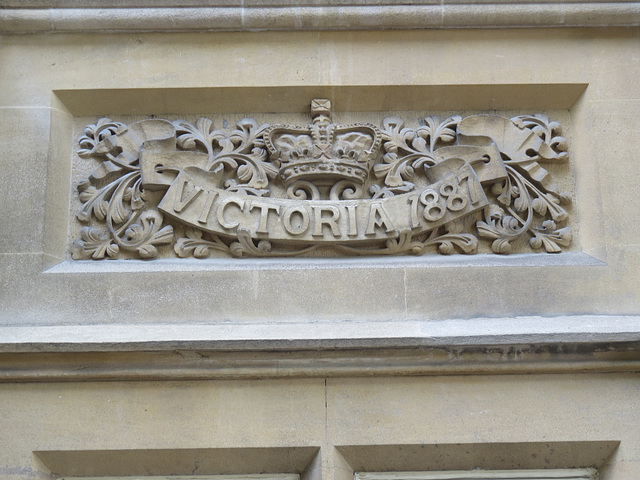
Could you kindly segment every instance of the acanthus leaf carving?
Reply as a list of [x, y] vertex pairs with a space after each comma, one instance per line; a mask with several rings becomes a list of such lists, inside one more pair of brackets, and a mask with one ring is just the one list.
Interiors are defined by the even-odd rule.
[[205, 233], [199, 229], [193, 228], [186, 228], [186, 237], [179, 237], [174, 248], [177, 255], [181, 258], [192, 256], [196, 258], [208, 258], [213, 251], [218, 251], [226, 253], [230, 253], [230, 248], [215, 235], [210, 235], [211, 239], [204, 238]]
[[267, 154], [264, 144], [263, 134], [268, 125], [259, 125], [252, 119], [244, 119], [238, 123], [235, 130], [228, 134], [221, 130], [214, 130], [212, 121], [205, 118], [199, 118], [195, 126], [183, 121], [175, 121], [178, 146], [184, 150], [202, 149], [207, 153], [208, 157], [204, 170], [208, 172], [219, 173], [226, 169], [235, 174], [237, 180], [227, 178], [227, 186], [231, 186], [237, 190], [245, 189], [251, 193], [255, 193], [268, 187], [269, 179], [276, 176], [277, 170], [274, 165], [266, 161]]
[[71, 248], [73, 259], [130, 258], [157, 258], [162, 245], [172, 245], [176, 256], [202, 258], [214, 256], [252, 257], [310, 255], [330, 250], [347, 255], [421, 255], [429, 252], [473, 254], [488, 244], [494, 253], [506, 254], [527, 245], [533, 251], [557, 253], [571, 244], [572, 236], [568, 221], [571, 196], [561, 191], [545, 163], [563, 165], [568, 162], [568, 143], [558, 122], [551, 121], [544, 115], [520, 115], [511, 119], [497, 115], [450, 116], [441, 122], [437, 117], [425, 117], [415, 129], [398, 117], [385, 117], [380, 128], [368, 123], [333, 124], [329, 100], [312, 101], [312, 123], [306, 126], [261, 124], [252, 119], [242, 119], [232, 130], [216, 129], [212, 120], [200, 117], [195, 123], [149, 119], [127, 125], [104, 118], [86, 128], [79, 141], [78, 155], [100, 162], [88, 178], [78, 182], [81, 205], [76, 218], [86, 225]]
[[[76, 259], [86, 259], [117, 258], [122, 251], [134, 252], [142, 258], [154, 258], [158, 256], [157, 245], [171, 244], [174, 240], [173, 227], [169, 225], [162, 227], [163, 215], [153, 208], [145, 209], [147, 205], [144, 199], [138, 153], [147, 137], [144, 127], [140, 125], [133, 129], [127, 138], [128, 128], [123, 124], [105, 119], [87, 127], [81, 140], [82, 156], [90, 155], [101, 160], [101, 164], [95, 169], [89, 179], [82, 180], [78, 186], [80, 198], [84, 203], [76, 216], [82, 223], [90, 223], [93, 217], [106, 226], [106, 233], [102, 233], [94, 227], [86, 227], [81, 230], [81, 238], [73, 243], [72, 256]], [[89, 146], [94, 147], [86, 154]], [[157, 131], [148, 136], [157, 135]]]

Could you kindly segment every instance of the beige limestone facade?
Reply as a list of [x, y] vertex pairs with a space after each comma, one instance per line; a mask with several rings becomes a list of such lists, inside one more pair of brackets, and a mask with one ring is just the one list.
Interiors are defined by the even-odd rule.
[[[640, 8], [637, 2], [437, 2], [387, 1], [339, 2], [170, 2], [161, 0], [94, 2], [0, 0], [0, 479], [136, 478], [305, 480], [560, 479], [640, 480], [640, 189]], [[85, 127], [105, 118], [130, 126], [140, 121], [212, 118], [217, 128], [250, 116], [265, 124], [307, 125], [311, 100], [330, 99], [334, 122], [381, 125], [382, 118], [400, 115], [418, 129], [426, 117], [490, 115], [508, 119], [541, 113], [562, 123], [568, 162], [547, 168], [565, 192], [571, 241], [557, 253], [523, 249], [507, 254], [480, 247], [476, 254], [371, 255], [273, 256], [183, 258], [162, 244], [156, 259], [74, 260], [72, 253], [82, 227], [75, 215], [87, 197], [77, 187], [101, 162], [79, 155]], [[522, 161], [516, 169], [525, 179], [539, 165]], [[260, 251], [259, 234], [250, 244]]]

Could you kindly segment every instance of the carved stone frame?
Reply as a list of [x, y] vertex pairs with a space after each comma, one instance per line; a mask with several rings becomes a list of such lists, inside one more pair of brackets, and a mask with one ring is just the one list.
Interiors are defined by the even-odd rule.
[[[192, 287], [179, 280], [193, 272], [217, 278], [225, 277], [224, 284], [229, 286], [259, 281], [273, 274], [284, 274], [294, 282], [302, 297], [315, 297], [314, 286], [321, 279], [299, 276], [310, 268], [323, 278], [335, 272], [347, 279], [366, 271], [368, 275], [382, 274], [374, 281], [370, 293], [385, 292], [379, 300], [368, 301], [364, 298], [351, 304], [349, 312], [343, 310], [350, 302], [340, 300], [338, 309], [319, 300], [318, 318], [327, 320], [342, 315], [352, 318], [417, 318], [407, 295], [407, 276], [434, 269], [452, 280], [438, 296], [428, 300], [432, 307], [420, 314], [432, 319], [484, 316], [474, 308], [458, 311], [444, 305], [455, 305], [456, 291], [455, 284], [462, 273], [461, 267], [494, 268], [508, 267], [522, 269], [523, 276], [535, 271], [534, 282], [545, 282], [552, 271], [538, 268], [566, 266], [582, 269], [595, 268], [605, 260], [598, 194], [591, 186], [597, 179], [597, 167], [588, 154], [587, 130], [581, 128], [581, 118], [588, 114], [581, 99], [586, 83], [569, 84], [478, 85], [427, 85], [368, 87], [347, 86], [326, 88], [310, 87], [265, 87], [194, 89], [76, 90], [56, 90], [53, 95], [49, 175], [47, 181], [46, 253], [45, 275], [68, 275], [106, 273], [112, 281], [126, 286], [133, 279], [128, 271], [157, 278], [158, 282], [175, 285], [175, 295], [182, 296]], [[339, 105], [345, 98], [359, 98], [360, 104], [349, 103], [354, 111], [411, 109], [417, 112], [440, 110], [530, 110], [569, 109], [573, 125], [573, 159], [580, 167], [576, 177], [577, 210], [580, 221], [579, 243], [583, 252], [521, 256], [425, 257], [298, 259], [209, 260], [194, 262], [176, 260], [96, 262], [73, 262], [66, 259], [69, 242], [67, 233], [69, 192], [71, 188], [70, 167], [73, 116], [133, 113], [143, 106], [162, 115], [161, 106], [175, 114], [195, 111], [194, 102], [206, 101], [222, 113], [240, 110], [273, 111], [275, 104], [282, 111], [305, 112], [312, 96], [329, 96]], [[275, 316], [282, 321], [295, 321], [300, 318], [299, 311], [308, 306], [288, 304], [285, 317], [276, 297], [274, 303], [263, 305], [261, 316]], [[215, 318], [255, 318], [255, 307], [241, 311], [232, 304], [218, 303]], [[554, 306], [532, 300], [523, 304], [521, 314], [549, 315], [557, 311]], [[150, 297], [149, 311], [144, 306], [138, 321], [145, 322], [157, 314]], [[485, 315], [492, 311], [499, 316], [509, 316], [513, 310], [496, 311], [489, 302]], [[136, 285], [143, 297], [155, 287]], [[94, 306], [96, 319], [105, 314]]]
[[[216, 105], [216, 112], [223, 113], [246, 109], [254, 112], [273, 111], [275, 106], [261, 99], [270, 98], [283, 113], [305, 111], [309, 96], [318, 93], [307, 87], [290, 88], [285, 91], [277, 87], [264, 88], [174, 89], [173, 91], [148, 89], [140, 91], [105, 91], [67, 90], [54, 92], [53, 102], [55, 106], [52, 122], [52, 151], [50, 172], [56, 174], [47, 182], [49, 211], [45, 227], [50, 234], [46, 235], [47, 244], [44, 252], [52, 258], [48, 266], [60, 264], [53, 258], [64, 260], [68, 254], [68, 240], [60, 229], [61, 225], [67, 226], [69, 219], [62, 224], [59, 209], [66, 200], [62, 195], [60, 181], [70, 181], [68, 162], [64, 157], [70, 154], [70, 146], [65, 143], [70, 135], [69, 117], [60, 112], [76, 115], [92, 115], [107, 107], [116, 114], [126, 115], [136, 111], [143, 106], [129, 101], [131, 97], [142, 100], [148, 106], [167, 98], [175, 99], [175, 103], [165, 107], [173, 112], [190, 113], [189, 102], [182, 99], [186, 96], [192, 98], [197, 97]], [[360, 107], [348, 102], [354, 110], [364, 111], [410, 109], [418, 114], [429, 111], [434, 107], [432, 98], [438, 98], [437, 108], [445, 110], [463, 109], [484, 110], [490, 108], [482, 99], [485, 94], [507, 98], [500, 105], [493, 101], [491, 105], [494, 111], [513, 109], [545, 110], [550, 108], [575, 110], [579, 97], [586, 88], [586, 84], [553, 84], [549, 85], [487, 85], [446, 86], [366, 87], [367, 96], [359, 95], [365, 99]], [[584, 235], [574, 241], [582, 246], [582, 254], [565, 254], [562, 259], [528, 259], [535, 264], [598, 264], [603, 252]], [[351, 96], [359, 87], [334, 88], [330, 89], [332, 96], [339, 99]], [[537, 99], [527, 105], [508, 100], [515, 95]], [[461, 261], [457, 258], [450, 261], [450, 265], [473, 265], [479, 261], [471, 258]], [[374, 99], [380, 96], [385, 91], [386, 105], [382, 105]], [[92, 107], [88, 97], [99, 98], [100, 102]], [[586, 212], [580, 214], [581, 223], [586, 220]], [[501, 265], [501, 260], [492, 259], [491, 264]], [[228, 98], [240, 98], [240, 102], [231, 102]], [[55, 271], [67, 271], [66, 267], [61, 266]], [[99, 272], [102, 268], [85, 267]], [[283, 104], [281, 95], [286, 96], [287, 102]], [[510, 265], [514, 261], [506, 259], [505, 264]], [[595, 201], [592, 191], [588, 197]], [[428, 264], [431, 259], [420, 259]], [[77, 266], [69, 269], [77, 272]], [[578, 198], [578, 209], [582, 199]]]

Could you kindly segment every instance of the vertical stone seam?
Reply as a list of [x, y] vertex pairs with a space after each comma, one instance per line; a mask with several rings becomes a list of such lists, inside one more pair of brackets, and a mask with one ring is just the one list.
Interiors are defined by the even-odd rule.
[[[328, 399], [327, 382], [327, 378], [324, 378], [324, 400], [325, 406], [324, 404], [325, 414], [325, 433], [324, 448], [327, 452], [329, 448], [329, 443], [328, 420]], [[323, 466], [324, 460], [321, 458], [321, 469]]]
[[321, 34], [319, 31], [317, 34], [317, 71], [318, 69], [317, 76], [317, 85], [321, 88], [323, 84], [322, 81], [322, 45]]
[[403, 283], [404, 305], [404, 320], [408, 319], [408, 314], [407, 293], [407, 268], [403, 266]]

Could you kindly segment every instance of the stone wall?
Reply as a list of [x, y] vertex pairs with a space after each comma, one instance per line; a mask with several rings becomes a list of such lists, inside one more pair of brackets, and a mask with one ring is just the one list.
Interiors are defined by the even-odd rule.
[[[597, 469], [603, 480], [640, 478], [640, 444], [637, 439], [640, 350], [640, 256], [637, 182], [640, 38], [637, 3], [394, 4], [326, 5], [319, 1], [297, 6], [185, 5], [183, 10], [161, 2], [117, 3], [106, 9], [91, 3], [8, 2], [0, 10], [0, 163], [0, 380], [0, 477], [14, 480], [39, 477], [298, 474], [304, 479], [353, 478], [354, 472]], [[380, 123], [382, 118], [400, 113], [412, 121], [429, 116], [490, 114], [507, 118], [542, 113], [562, 121], [568, 143], [571, 243], [559, 253], [496, 254], [488, 247], [477, 254], [242, 258], [188, 258], [73, 260], [71, 252], [81, 227], [75, 216], [83, 200], [76, 186], [100, 161], [79, 156], [84, 127], [104, 117], [130, 125], [140, 120], [212, 117], [218, 126], [250, 115], [267, 123], [308, 124], [309, 103], [316, 98], [332, 100], [334, 121]]]

